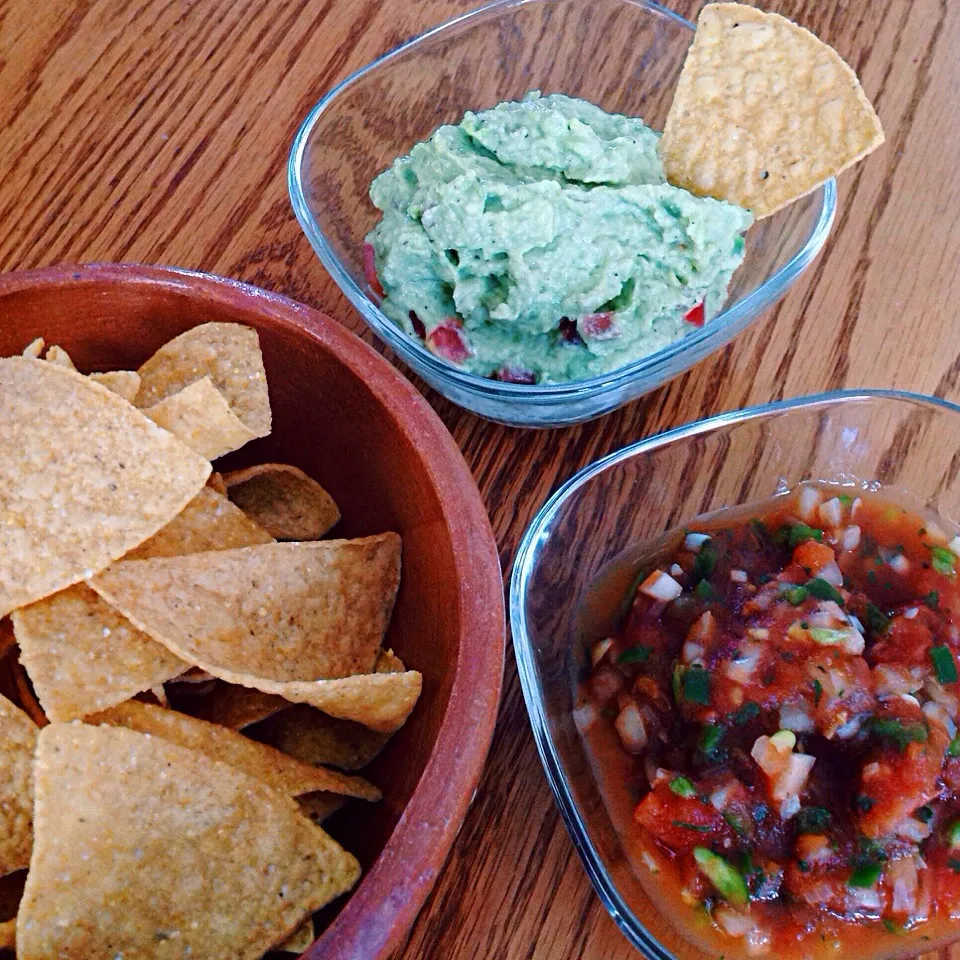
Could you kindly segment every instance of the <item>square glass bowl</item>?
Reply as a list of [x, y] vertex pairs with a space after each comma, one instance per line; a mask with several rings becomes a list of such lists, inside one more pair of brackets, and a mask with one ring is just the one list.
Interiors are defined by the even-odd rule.
[[520, 426], [540, 427], [570, 424], [599, 416], [658, 387], [724, 345], [783, 296], [824, 245], [836, 211], [836, 185], [832, 180], [811, 194], [752, 227], [746, 237], [746, 259], [733, 280], [725, 310], [698, 331], [657, 352], [610, 373], [580, 381], [554, 385], [521, 385], [483, 379], [437, 358], [385, 316], [363, 273], [363, 242], [380, 215], [367, 197], [372, 178], [442, 124], [459, 122], [465, 111], [486, 109], [535, 89], [590, 100], [607, 111], [642, 117], [652, 128], [662, 129], [694, 30], [691, 23], [648, 0], [498, 0], [434, 29], [394, 50], [344, 80], [316, 105], [298, 131], [288, 163], [289, 190], [297, 218], [326, 269], [376, 333], [425, 381], [456, 404], [489, 419]]
[[[746, 957], [740, 941], [728, 939], [722, 949], [704, 953], [689, 942], [649, 898], [636, 872], [646, 867], [631, 863], [605, 804], [573, 719], [575, 687], [587, 665], [586, 647], [596, 636], [584, 636], [579, 617], [587, 610], [602, 621], [603, 611], [584, 607], [599, 573], [625, 550], [704, 513], [769, 498], [807, 480], [832, 482], [858, 489], [879, 490], [919, 510], [930, 509], [954, 524], [960, 520], [960, 407], [933, 398], [891, 391], [836, 392], [725, 414], [653, 437], [614, 453], [583, 469], [551, 497], [525, 532], [514, 566], [510, 590], [510, 614], [515, 651], [524, 695], [541, 760], [568, 830], [597, 893], [626, 937], [650, 960], [714, 958], [721, 952], [730, 960]], [[887, 939], [885, 955], [910, 953], [910, 935]], [[670, 904], [675, 922], [696, 937], [695, 921], [684, 924], [690, 908]], [[917, 953], [936, 945], [913, 941]]]

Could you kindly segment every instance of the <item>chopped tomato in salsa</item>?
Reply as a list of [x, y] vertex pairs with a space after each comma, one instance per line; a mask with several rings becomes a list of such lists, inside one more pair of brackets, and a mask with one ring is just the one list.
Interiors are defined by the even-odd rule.
[[869, 956], [858, 936], [867, 928], [883, 935], [942, 930], [936, 922], [960, 919], [960, 690], [957, 683], [960, 660], [960, 540], [931, 520], [874, 495], [849, 496], [826, 487], [805, 486], [725, 525], [715, 517], [674, 535], [644, 553], [616, 632], [593, 643], [575, 717], [589, 746], [598, 732], [608, 731], [624, 761], [614, 766], [636, 803], [630, 830], [651, 863], [676, 884], [674, 901], [708, 910], [718, 940], [736, 938], [744, 956], [816, 957], [826, 929], [844, 956]]

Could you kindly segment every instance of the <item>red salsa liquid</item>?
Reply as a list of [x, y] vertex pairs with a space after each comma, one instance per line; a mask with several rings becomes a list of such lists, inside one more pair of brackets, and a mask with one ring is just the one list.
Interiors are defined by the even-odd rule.
[[574, 711], [615, 825], [642, 881], [648, 879], [682, 931], [716, 956], [796, 958], [893, 956], [922, 950], [960, 930], [960, 688], [957, 681], [960, 664], [960, 541], [946, 525], [872, 494], [809, 486], [751, 509], [691, 523], [600, 580], [597, 595], [609, 603], [613, 588], [624, 599], [621, 611], [592, 634]]

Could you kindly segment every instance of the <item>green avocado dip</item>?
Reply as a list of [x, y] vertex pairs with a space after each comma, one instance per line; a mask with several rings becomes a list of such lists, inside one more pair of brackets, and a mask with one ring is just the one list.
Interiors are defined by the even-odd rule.
[[373, 181], [369, 196], [384, 216], [366, 238], [365, 263], [371, 288], [383, 291], [382, 312], [438, 355], [472, 373], [516, 383], [556, 383], [603, 374], [667, 346], [702, 325], [721, 309], [731, 277], [744, 257], [743, 233], [753, 221], [750, 212], [725, 202], [699, 197], [667, 184], [657, 152], [659, 136], [639, 119], [608, 114], [590, 103], [556, 94], [544, 97], [535, 91], [519, 102], [507, 102], [480, 113], [467, 113], [459, 124], [442, 126]]

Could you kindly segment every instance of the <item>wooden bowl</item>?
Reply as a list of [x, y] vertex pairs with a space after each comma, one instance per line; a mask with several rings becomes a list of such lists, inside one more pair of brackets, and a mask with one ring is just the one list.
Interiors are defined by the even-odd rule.
[[386, 643], [424, 677], [423, 694], [409, 721], [365, 773], [384, 790], [384, 802], [343, 812], [330, 829], [362, 862], [364, 878], [305, 956], [327, 960], [373, 960], [387, 956], [403, 939], [436, 880], [474, 794], [493, 731], [501, 687], [505, 632], [501, 573], [493, 534], [475, 483], [453, 439], [421, 395], [380, 355], [328, 317], [284, 298], [241, 283], [175, 269], [107, 264], [43, 269], [0, 276], [0, 357], [18, 353], [37, 335], [66, 348], [81, 371], [135, 368], [167, 340], [204, 321], [236, 321], [259, 330], [274, 416], [273, 433], [217, 463], [227, 469], [265, 460], [289, 461], [305, 470], [333, 494], [344, 514], [336, 533], [349, 538], [393, 529], [403, 536], [403, 581]]

